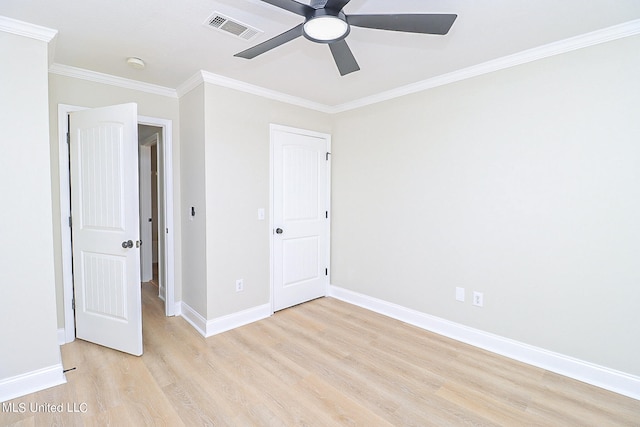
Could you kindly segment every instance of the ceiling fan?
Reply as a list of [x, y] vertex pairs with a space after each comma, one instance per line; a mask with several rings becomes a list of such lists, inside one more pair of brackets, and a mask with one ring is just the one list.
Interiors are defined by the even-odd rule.
[[305, 21], [301, 24], [260, 44], [234, 55], [242, 58], [251, 59], [270, 50], [302, 36], [313, 42], [328, 44], [341, 76], [360, 70], [357, 62], [345, 40], [350, 31], [350, 26], [404, 32], [443, 35], [447, 34], [458, 15], [453, 14], [389, 14], [367, 15], [346, 15], [342, 10], [351, 0], [312, 0], [311, 5], [300, 3], [294, 0], [260, 0], [304, 17]]

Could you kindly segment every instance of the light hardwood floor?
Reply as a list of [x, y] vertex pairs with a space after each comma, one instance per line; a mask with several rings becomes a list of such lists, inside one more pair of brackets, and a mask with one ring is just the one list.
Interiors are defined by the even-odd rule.
[[[11, 401], [14, 407], [26, 406], [25, 413], [0, 412], [0, 425], [31, 426], [103, 425], [124, 426], [162, 425], [171, 426], [419, 426], [497, 425], [514, 426], [640, 426], [640, 402], [456, 342], [331, 298], [320, 299], [279, 312], [270, 318], [207, 339], [203, 338], [181, 318], [166, 318], [155, 287], [143, 284], [144, 355], [138, 358], [78, 340], [62, 347], [64, 367], [76, 369], [67, 373], [67, 384]], [[64, 413], [30, 412], [30, 404], [64, 405]], [[87, 412], [68, 413], [67, 406]]]

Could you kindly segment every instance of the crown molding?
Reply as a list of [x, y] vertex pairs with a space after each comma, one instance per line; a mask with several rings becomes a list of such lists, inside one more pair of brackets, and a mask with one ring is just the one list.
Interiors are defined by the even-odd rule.
[[[122, 87], [174, 98], [179, 98], [204, 82], [252, 94], [266, 98], [330, 114], [340, 113], [456, 82], [583, 48], [640, 34], [640, 19], [555, 42], [435, 77], [342, 104], [332, 106], [305, 99], [201, 70], [175, 89], [165, 87], [55, 63], [48, 69], [52, 73]], [[21, 25], [13, 24], [14, 31], [8, 31], [19, 34], [17, 28], [39, 28], [49, 31], [50, 40], [56, 33], [55, 31], [14, 20], [0, 16], [0, 31], [6, 28], [5, 22], [16, 22]]]
[[204, 82], [204, 77], [203, 79], [202, 71], [199, 71], [196, 73], [176, 88], [177, 96], [180, 98], [197, 87]]
[[0, 16], [0, 31], [2, 31], [43, 41], [49, 43], [57, 35], [58, 31], [53, 29], [17, 20], [3, 16]]
[[638, 19], [603, 29], [555, 42], [483, 63], [408, 85], [339, 105], [331, 107], [331, 113], [340, 113], [422, 91], [508, 68], [595, 45], [635, 35], [640, 34], [640, 19]]
[[298, 97], [286, 94], [273, 90], [265, 88], [208, 72], [202, 71], [203, 80], [208, 83], [242, 91], [266, 98], [302, 107], [326, 113], [331, 113], [332, 109], [330, 106]]
[[66, 65], [55, 63], [49, 68], [49, 73], [110, 85], [149, 93], [174, 98], [179, 97], [175, 89], [139, 81], [128, 79], [107, 74]]
[[319, 103], [302, 98], [289, 95], [280, 92], [244, 82], [216, 74], [201, 70], [177, 88], [177, 92], [180, 97], [204, 82], [215, 85], [232, 89], [270, 99], [314, 110], [325, 113], [332, 113], [332, 107], [324, 104]]

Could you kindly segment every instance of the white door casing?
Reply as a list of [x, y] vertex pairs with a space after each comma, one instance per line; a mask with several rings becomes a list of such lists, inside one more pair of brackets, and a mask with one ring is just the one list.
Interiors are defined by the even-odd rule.
[[173, 161], [172, 124], [171, 120], [143, 116], [139, 116], [137, 123], [160, 128], [160, 133], [156, 135], [156, 141], [158, 168], [157, 184], [159, 208], [157, 212], [158, 218], [158, 231], [159, 295], [165, 303], [165, 316], [173, 316], [179, 312], [175, 299], [175, 282], [174, 278], [175, 266], [174, 226], [173, 177]]
[[272, 263], [273, 307], [275, 311], [326, 295], [329, 279], [329, 167], [330, 135], [275, 125], [271, 125], [272, 172]]
[[94, 109], [70, 113], [71, 197], [73, 256], [76, 328], [76, 336], [81, 339], [136, 355], [142, 355], [142, 326], [140, 276], [139, 229], [137, 105], [133, 103]]
[[152, 217], [151, 172], [151, 146], [142, 144], [139, 148], [139, 177], [140, 189], [139, 193], [140, 199], [140, 233], [142, 244], [140, 249], [141, 265], [141, 282], [147, 282], [153, 279], [152, 242], [152, 223], [150, 220]]

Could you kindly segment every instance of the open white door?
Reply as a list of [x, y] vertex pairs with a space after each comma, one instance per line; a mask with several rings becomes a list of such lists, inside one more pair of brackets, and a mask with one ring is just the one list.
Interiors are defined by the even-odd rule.
[[70, 147], [73, 262], [76, 326], [76, 336], [81, 339], [135, 355], [143, 353], [140, 275], [139, 233], [137, 110], [136, 103], [108, 107], [74, 112], [70, 114]]
[[273, 184], [272, 193], [273, 244], [272, 248], [273, 276], [273, 303], [274, 311], [285, 308], [326, 295], [328, 282], [329, 226], [328, 212], [329, 208], [328, 165], [329, 135], [272, 125], [271, 131]]

